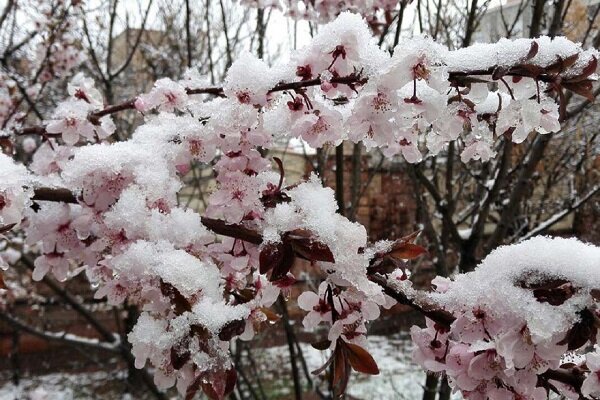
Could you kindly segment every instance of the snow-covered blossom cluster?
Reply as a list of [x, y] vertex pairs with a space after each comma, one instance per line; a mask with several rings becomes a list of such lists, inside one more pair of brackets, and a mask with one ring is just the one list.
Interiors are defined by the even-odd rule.
[[[31, 110], [24, 110], [21, 105], [43, 101], [44, 94], [68, 78], [70, 72], [86, 59], [81, 47], [81, 40], [76, 33], [77, 22], [75, 17], [81, 12], [84, 2], [73, 0], [62, 1], [54, 3], [42, 0], [23, 0], [14, 10], [23, 29], [12, 30], [17, 36], [12, 37], [5, 49], [7, 57], [19, 61], [17, 66], [7, 64], [0, 75], [0, 129], [6, 130], [20, 127], [24, 119]], [[7, 12], [13, 7], [9, 6]]]
[[73, 29], [76, 24], [75, 19], [71, 17], [80, 10], [83, 4], [79, 1], [75, 0], [61, 2], [55, 5], [44, 1], [32, 1], [32, 10], [37, 14], [33, 16], [36, 27], [41, 36], [41, 40], [36, 43], [34, 70], [40, 77], [40, 83], [48, 82], [64, 75], [86, 59], [78, 45], [78, 38]]
[[[520, 244], [498, 248], [485, 258], [474, 272], [461, 275], [452, 280], [438, 278], [434, 281], [437, 291], [430, 298], [456, 317], [449, 327], [429, 320], [426, 328], [413, 327], [411, 331], [413, 340], [417, 346], [414, 353], [415, 360], [429, 371], [446, 373], [451, 386], [467, 399], [546, 399], [549, 388], [556, 388], [561, 395], [577, 399], [578, 388], [556, 381], [551, 371], [572, 369], [578, 366], [569, 363], [564, 358], [566, 353], [596, 343], [597, 289], [600, 284], [600, 249], [572, 239], [536, 237]], [[595, 372], [598, 368], [596, 354], [589, 353], [587, 368], [592, 370], [580, 390], [584, 396], [600, 393], [600, 384]]]
[[389, 20], [392, 12], [397, 11], [399, 2], [395, 0], [320, 0], [316, 1], [306, 0], [239, 0], [243, 4], [251, 7], [264, 8], [276, 8], [281, 10], [287, 15], [293, 18], [326, 22], [333, 20], [342, 12], [347, 11], [365, 16], [371, 23], [376, 24], [378, 20], [383, 17]]
[[[30, 166], [38, 186], [70, 189], [58, 199], [37, 190], [33, 207], [28, 207], [27, 170], [0, 159], [17, 172], [0, 181], [2, 223], [19, 223], [24, 215], [27, 244], [39, 249], [32, 278], [39, 280], [49, 273], [62, 281], [83, 271], [98, 290], [96, 295], [114, 305], [129, 301], [138, 304], [143, 311], [129, 337], [138, 368], [150, 361], [160, 388], [176, 385], [182, 394], [201, 388], [212, 398], [223, 398], [232, 388], [236, 373], [227, 355], [231, 338], [251, 339], [261, 324], [275, 316], [268, 308], [295, 283], [294, 261], [303, 258], [321, 271], [323, 280], [316, 292], [301, 293], [297, 304], [308, 313], [303, 322], [308, 329], [321, 324], [329, 329], [325, 348], [333, 349], [337, 392], [344, 392], [350, 369], [377, 374], [377, 366], [365, 349], [366, 324], [395, 301], [374, 277], [388, 276], [387, 280], [402, 292], [413, 293], [404, 262], [424, 252], [411, 236], [392, 242], [368, 243], [366, 228], [339, 215], [332, 189], [324, 188], [316, 175], [295, 186], [286, 186], [283, 163], [276, 158], [277, 169], [263, 154], [282, 138], [299, 137], [313, 147], [329, 147], [348, 139], [382, 149], [389, 157], [400, 154], [409, 162], [416, 162], [458, 140], [464, 162], [492, 157], [496, 138], [503, 136], [520, 143], [532, 132], [546, 133], [558, 130], [560, 110], [553, 96], [562, 97], [565, 88], [585, 95], [596, 69], [596, 54], [562, 38], [508, 41], [452, 51], [421, 37], [401, 42], [392, 57], [377, 46], [364, 19], [347, 12], [322, 29], [309, 46], [293, 54], [289, 62], [271, 67], [247, 53], [233, 63], [222, 87], [202, 87], [204, 81], [190, 72], [183, 80], [159, 79], [152, 90], [120, 105], [106, 106], [90, 80], [78, 74], [69, 86], [70, 98], [59, 104], [51, 119], [41, 128], [45, 141], [36, 151]], [[448, 376], [485, 393], [506, 389], [500, 380], [527, 399], [539, 393], [535, 379], [543, 369], [554, 368], [564, 351], [559, 333], [543, 336], [540, 327], [505, 304], [486, 304], [474, 293], [451, 302], [454, 287], [461, 287], [461, 277], [432, 299], [459, 316], [452, 327], [431, 326], [414, 332], [425, 368], [446, 372]], [[182, 178], [196, 162], [213, 163], [217, 186], [210, 196], [204, 216], [178, 204]], [[110, 113], [134, 108], [146, 118], [127, 141], [113, 142], [106, 140], [115, 130]], [[484, 365], [475, 377], [448, 367], [452, 348], [461, 366], [470, 355]], [[519, 282], [535, 294], [538, 264], [515, 264], [514, 272], [535, 268]], [[497, 306], [512, 318], [513, 325], [487, 320]], [[584, 308], [566, 310], [561, 327], [576, 323]], [[507, 348], [524, 343], [532, 346], [530, 359]], [[565, 277], [577, 288], [586, 288], [580, 275]], [[564, 304], [582, 306], [579, 294]], [[213, 233], [228, 236], [218, 240]]]
[[102, 97], [99, 92], [94, 86], [93, 80], [85, 77], [82, 73], [78, 73], [68, 86], [68, 92], [71, 97], [65, 101], [60, 103], [53, 114], [52, 119], [47, 122], [46, 129], [47, 134], [61, 135], [62, 140], [68, 145], [74, 145], [79, 141], [81, 136], [90, 141], [99, 141], [108, 137], [115, 131], [115, 126], [109, 114], [101, 117], [93, 115], [94, 111], [100, 111], [103, 107]]
[[28, 205], [32, 192], [30, 188], [31, 177], [25, 166], [15, 163], [12, 158], [0, 153], [0, 234], [6, 229], [19, 224], [23, 218], [23, 210]]

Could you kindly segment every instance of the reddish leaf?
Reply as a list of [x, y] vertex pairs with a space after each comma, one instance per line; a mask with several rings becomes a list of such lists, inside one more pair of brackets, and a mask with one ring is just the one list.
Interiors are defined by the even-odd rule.
[[528, 61], [535, 57], [537, 55], [539, 48], [539, 46], [537, 42], [536, 41], [532, 41], [530, 49], [528, 53], [525, 58], [525, 61]]
[[576, 53], [562, 60], [563, 70], [563, 71], [572, 66], [576, 63], [579, 57], [579, 53]]
[[175, 315], [180, 315], [187, 311], [191, 312], [192, 308], [191, 305], [183, 295], [179, 291], [176, 287], [169, 283], [165, 282], [161, 280], [160, 285], [161, 292], [164, 296], [169, 298], [174, 309]]
[[3, 234], [9, 231], [16, 226], [16, 223], [12, 223], [14, 224], [3, 225], [5, 226], [0, 226], [0, 234]]
[[355, 371], [367, 374], [374, 375], [379, 375], [379, 369], [375, 361], [368, 351], [361, 347], [357, 345], [350, 343], [345, 343], [347, 353], [347, 357], [350, 364]]
[[331, 341], [326, 339], [324, 340], [323, 340], [311, 343], [311, 346], [316, 349], [319, 350], [323, 351], [328, 349], [330, 347], [331, 343]]
[[322, 366], [317, 369], [312, 371], [311, 374], [316, 375], [318, 375], [322, 373], [331, 365], [334, 360], [335, 352], [332, 352], [330, 356], [327, 360]]
[[245, 288], [232, 293], [236, 299], [238, 305], [239, 304], [243, 304], [247, 303], [255, 298], [257, 293], [255, 289], [253, 288]]
[[561, 305], [575, 294], [576, 290], [570, 282], [565, 282], [567, 283], [558, 284], [555, 286], [551, 286], [539, 288], [533, 290], [534, 297], [541, 302], [546, 302], [552, 305], [556, 306]]
[[293, 265], [295, 259], [294, 252], [290, 244], [284, 242], [282, 248], [282, 257], [279, 263], [275, 264], [273, 267], [270, 278], [270, 281], [276, 281], [285, 277], [290, 270]]
[[202, 390], [207, 397], [212, 400], [221, 400], [224, 398], [223, 397], [219, 395], [211, 383], [207, 381], [201, 380], [200, 385], [202, 388]]
[[192, 334], [201, 340], [208, 340], [211, 336], [211, 335], [207, 328], [203, 326], [196, 324], [195, 324], [190, 327]]
[[338, 343], [334, 351], [334, 364], [333, 383], [334, 395], [336, 398], [344, 394], [346, 390], [350, 375], [350, 365], [347, 358], [345, 349], [342, 341], [338, 340]]
[[580, 54], [576, 53], [564, 59], [557, 55], [558, 60], [545, 68], [546, 72], [550, 74], [560, 73], [572, 66], [577, 60]]
[[394, 245], [388, 255], [400, 259], [406, 259], [411, 260], [418, 257], [428, 251], [424, 247], [411, 243], [401, 243], [403, 244]]
[[400, 259], [390, 256], [385, 255], [382, 257], [377, 257], [373, 258], [371, 264], [367, 269], [367, 273], [370, 275], [375, 273], [384, 274], [390, 274], [398, 269], [405, 271], [407, 267], [407, 263]]
[[239, 336], [244, 332], [245, 328], [245, 320], [233, 320], [225, 324], [221, 329], [219, 333], [219, 339], [223, 341], [227, 341], [231, 340], [235, 336]]
[[552, 279], [544, 278], [540, 279], [534, 275], [530, 275], [525, 278], [534, 281], [532, 282], [523, 281], [518, 284], [523, 288], [528, 289], [532, 289], [533, 295], [539, 302], [546, 303], [556, 306], [560, 305], [573, 296], [577, 290], [569, 281], [560, 278]]
[[585, 98], [590, 101], [594, 101], [595, 97], [593, 91], [593, 86], [591, 81], [587, 80], [584, 80], [579, 82], [565, 82], [561, 85], [566, 89], [569, 90]]
[[292, 247], [296, 255], [300, 257], [310, 261], [314, 261], [335, 262], [333, 255], [331, 251], [328, 246], [322, 243], [308, 239], [300, 239], [291, 241]]
[[222, 400], [234, 390], [237, 379], [237, 371], [233, 368], [231, 368], [226, 371], [215, 371], [211, 373], [203, 379], [201, 380], [200, 384], [204, 393], [212, 400]]
[[581, 319], [572, 326], [563, 340], [557, 343], [560, 345], [568, 344], [568, 350], [575, 350], [583, 346], [589, 339], [594, 343], [597, 332], [597, 327], [596, 327], [593, 313], [587, 309], [580, 311]]
[[260, 310], [266, 317], [268, 322], [274, 323], [281, 319], [280, 315], [277, 314], [268, 308], [264, 307], [263, 306]]
[[421, 231], [422, 230], [418, 230], [416, 231], [411, 233], [398, 239], [397, 242], [412, 243], [414, 243], [418, 236], [420, 235]]
[[259, 257], [260, 273], [265, 274], [283, 261], [283, 246], [282, 242], [277, 244], [268, 244], [264, 246], [260, 253]]
[[235, 368], [231, 368], [225, 372], [225, 387], [224, 396], [226, 396], [233, 392], [234, 389], [237, 381], [237, 372]]
[[592, 55], [592, 58], [584, 68], [583, 68], [581, 73], [577, 76], [573, 78], [568, 79], [568, 82], [576, 82], [580, 81], [585, 80], [591, 75], [595, 73], [598, 65], [598, 61], [596, 57]]
[[183, 349], [178, 346], [172, 348], [170, 353], [171, 363], [174, 369], [177, 370], [181, 369], [187, 362], [191, 358], [191, 354], [189, 349]]
[[306, 230], [299, 229], [286, 233], [286, 239], [291, 245], [296, 255], [310, 261], [316, 261], [335, 262], [333, 255], [328, 246], [312, 238], [312, 233]]
[[505, 76], [508, 71], [505, 67], [501, 67], [499, 66], [495, 68], [492, 74], [492, 79], [494, 80], [498, 80]]
[[199, 390], [202, 383], [202, 377], [200, 376], [195, 379], [192, 383], [186, 390], [185, 400], [192, 400], [195, 396], [198, 391]]

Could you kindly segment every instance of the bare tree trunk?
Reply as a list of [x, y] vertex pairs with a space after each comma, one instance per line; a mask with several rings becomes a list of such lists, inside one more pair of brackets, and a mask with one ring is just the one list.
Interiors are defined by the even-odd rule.
[[424, 389], [422, 400], [435, 400], [435, 398], [437, 393], [438, 379], [437, 375], [431, 374], [427, 374]]
[[288, 311], [286, 302], [282, 295], [279, 295], [278, 303], [282, 313], [282, 320], [286, 335], [286, 336], [290, 358], [290, 362], [292, 371], [292, 376], [294, 387], [295, 400], [302, 400], [302, 389], [297, 361], [294, 336], [293, 329], [290, 323]]
[[449, 386], [448, 381], [446, 376], [445, 375], [442, 379], [440, 384], [439, 395], [438, 399], [441, 400], [449, 400], [451, 395], [451, 389]]
[[190, 25], [191, 23], [190, 19], [191, 13], [190, 7], [189, 0], [185, 0], [186, 14], [185, 24], [186, 36], [187, 63], [187, 66], [190, 67], [192, 66], [192, 49], [191, 40]]
[[356, 143], [353, 148], [352, 161], [351, 189], [351, 200], [350, 202], [351, 206], [348, 217], [351, 221], [355, 221], [357, 213], [359, 206], [359, 199], [361, 188], [361, 174], [362, 148], [360, 143]]
[[264, 58], [264, 38], [265, 34], [264, 15], [264, 9], [260, 8], [257, 11], [257, 22], [258, 44], [258, 56], [261, 60]]
[[341, 215], [345, 215], [344, 187], [344, 142], [337, 146], [335, 151], [336, 157], [336, 169], [335, 173], [336, 179], [336, 186], [335, 195], [339, 210], [338, 210]]
[[533, 4], [532, 18], [530, 26], [529, 37], [533, 38], [539, 36], [541, 31], [541, 24], [544, 10], [545, 0], [535, 0]]

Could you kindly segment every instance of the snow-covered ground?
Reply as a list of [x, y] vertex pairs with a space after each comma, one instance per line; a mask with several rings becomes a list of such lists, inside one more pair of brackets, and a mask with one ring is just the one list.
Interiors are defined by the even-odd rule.
[[[380, 375], [374, 376], [352, 373], [348, 391], [353, 398], [368, 400], [373, 399], [384, 400], [399, 399], [416, 400], [422, 397], [425, 374], [418, 366], [411, 362], [412, 344], [407, 336], [368, 336], [369, 351], [377, 362], [380, 370]], [[123, 394], [126, 387], [126, 371], [117, 371], [111, 373], [101, 372], [74, 374], [59, 373], [22, 379], [20, 385], [16, 388], [11, 382], [0, 386], [0, 400], [56, 400], [95, 399], [128, 400], [139, 397]], [[287, 345], [252, 350], [252, 354], [260, 371], [263, 388], [268, 398], [275, 399], [291, 394], [293, 390], [289, 364], [289, 355]], [[318, 351], [308, 344], [301, 344], [308, 370], [312, 371], [318, 368], [326, 361], [327, 352]], [[321, 377], [311, 376], [315, 383], [319, 383]]]
[[46, 375], [22, 378], [18, 387], [9, 382], [0, 387], [0, 400], [64, 400], [87, 399], [112, 399], [133, 400], [133, 396], [122, 394], [125, 388], [126, 371], [105, 372], [101, 371], [89, 373], [55, 373]]
[[[406, 335], [404, 336], [368, 336], [368, 349], [376, 361], [380, 370], [380, 374], [375, 376], [353, 373], [349, 384], [348, 393], [352, 396], [359, 399], [378, 399], [382, 400], [401, 399], [421, 399], [425, 380], [425, 373], [411, 361], [412, 344]], [[291, 393], [292, 388], [289, 367], [289, 355], [287, 346], [279, 346], [252, 352], [257, 361], [257, 365], [265, 366], [267, 370], [262, 374], [266, 379], [270, 379], [274, 382], [286, 383], [272, 392], [273, 395]], [[309, 372], [323, 365], [327, 358], [328, 353], [317, 350], [308, 344], [301, 344]], [[313, 377], [316, 383], [320, 377]]]

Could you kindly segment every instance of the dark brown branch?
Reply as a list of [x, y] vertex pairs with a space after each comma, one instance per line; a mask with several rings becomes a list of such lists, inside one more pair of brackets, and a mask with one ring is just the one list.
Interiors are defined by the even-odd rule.
[[258, 245], [262, 243], [262, 236], [257, 232], [238, 224], [228, 224], [224, 221], [203, 217], [200, 219], [204, 225], [215, 233], [224, 236], [240, 239]]
[[76, 337], [75, 335], [71, 335], [66, 332], [52, 332], [43, 330], [29, 325], [19, 319], [0, 311], [0, 320], [13, 326], [18, 330], [22, 331], [34, 336], [50, 341], [55, 341], [64, 343], [69, 345], [80, 346], [117, 353], [119, 353], [119, 345], [114, 343], [106, 343], [99, 341], [96, 342], [93, 338]]
[[380, 286], [386, 294], [401, 304], [409, 306], [438, 324], [449, 328], [456, 318], [450, 313], [442, 309], [435, 305], [430, 304], [422, 299], [418, 301], [408, 296], [404, 293], [394, 288], [388, 284], [387, 278], [379, 274], [373, 274], [369, 276], [370, 280]]
[[[558, 79], [556, 73], [545, 72], [541, 67], [539, 71], [532, 72], [520, 65], [515, 65], [504, 72], [501, 76], [524, 77], [530, 77], [542, 82], [554, 82]], [[492, 75], [496, 72], [496, 67], [489, 67], [491, 68], [468, 71], [450, 71], [448, 79], [452, 85], [460, 86], [472, 81], [472, 77], [477, 76], [483, 76]], [[310, 87], [321, 85], [322, 79], [319, 77], [313, 79], [301, 81], [279, 83], [267, 92], [272, 93], [291, 90], [298, 91]], [[108, 106], [101, 110], [94, 112], [89, 115], [89, 120], [93, 123], [97, 124], [99, 118], [121, 111], [135, 109], [135, 99], [130, 99], [122, 103]], [[365, 85], [368, 81], [368, 78], [363, 76], [361, 72], [357, 72], [346, 76], [334, 77], [329, 81], [334, 84], [341, 84], [346, 85], [353, 89], [357, 86]], [[197, 88], [194, 89], [190, 88], [185, 88], [187, 95], [202, 94], [206, 94], [225, 97], [224, 91], [222, 87], [214, 86], [215, 87]], [[45, 126], [37, 126], [36, 127], [26, 128], [16, 132], [17, 135], [32, 134], [46, 134]], [[568, 79], [562, 81], [569, 83]]]
[[579, 373], [563, 369], [559, 369], [555, 370], [549, 370], [539, 375], [543, 378], [560, 382], [571, 386], [578, 392], [579, 392], [583, 383], [585, 376]]
[[76, 197], [70, 190], [62, 188], [51, 188], [43, 187], [34, 189], [34, 195], [31, 200], [38, 201], [44, 201], [61, 202], [74, 204], [77, 203]]

